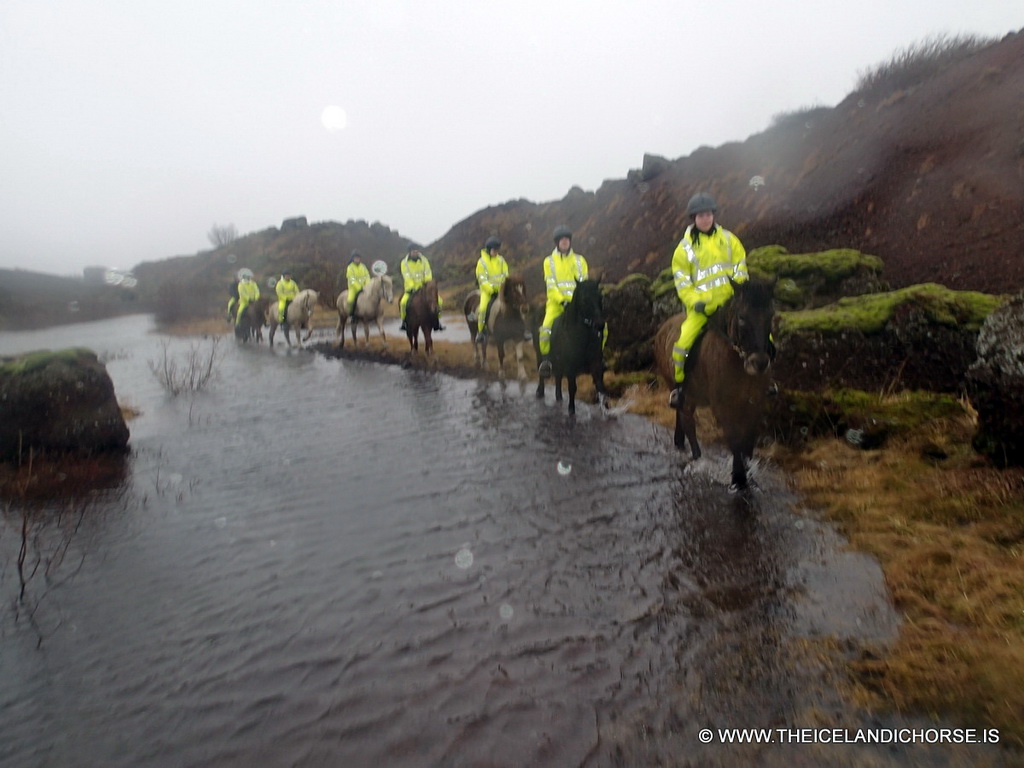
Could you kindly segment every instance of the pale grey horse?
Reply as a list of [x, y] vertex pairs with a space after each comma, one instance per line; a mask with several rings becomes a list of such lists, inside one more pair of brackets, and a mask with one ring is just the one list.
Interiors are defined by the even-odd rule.
[[[319, 297], [317, 292], [311, 289], [307, 289], [299, 292], [295, 298], [288, 306], [285, 317], [286, 322], [283, 328], [287, 344], [291, 347], [290, 331], [295, 329], [296, 337], [296, 343], [301, 347], [312, 335], [312, 319]], [[273, 346], [275, 333], [278, 326], [278, 301], [271, 301], [266, 317], [269, 327], [269, 344]], [[304, 328], [308, 331], [302, 339], [300, 332]]]
[[[375, 323], [386, 348], [387, 343], [383, 325], [384, 307], [382, 302], [393, 303], [394, 295], [392, 278], [388, 275], [374, 276], [356, 298], [355, 315], [351, 327], [353, 343], [357, 343], [357, 330], [359, 322], [363, 324], [364, 332], [364, 344], [368, 345], [370, 323]], [[339, 318], [336, 331], [336, 338], [339, 342], [339, 346], [343, 348], [345, 343], [345, 329], [349, 319], [346, 312], [347, 307], [348, 291], [346, 290], [337, 297], [337, 305]]]

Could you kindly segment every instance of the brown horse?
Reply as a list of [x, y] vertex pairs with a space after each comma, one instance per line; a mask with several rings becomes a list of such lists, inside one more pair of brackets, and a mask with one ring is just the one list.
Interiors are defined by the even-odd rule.
[[436, 282], [432, 280], [426, 282], [419, 289], [412, 293], [407, 301], [406, 314], [407, 337], [409, 341], [411, 351], [416, 352], [419, 348], [418, 338], [419, 330], [423, 330], [425, 354], [429, 356], [433, 351], [432, 333], [438, 320], [438, 292]]
[[246, 342], [253, 340], [258, 343], [263, 341], [263, 327], [265, 323], [265, 315], [271, 299], [262, 297], [248, 304], [243, 311], [241, 316], [235, 326], [235, 336], [239, 341]]
[[477, 367], [486, 368], [487, 344], [492, 341], [497, 351], [499, 375], [504, 375], [505, 343], [512, 340], [515, 345], [518, 379], [523, 380], [527, 377], [523, 361], [523, 346], [526, 330], [526, 320], [529, 308], [524, 281], [517, 277], [507, 277], [499, 291], [487, 308], [487, 328], [490, 333], [478, 334], [477, 314], [480, 301], [480, 293], [478, 289], [469, 294], [464, 303], [464, 312], [473, 345]]
[[[733, 455], [732, 488], [743, 489], [747, 487], [747, 467], [755, 446], [770, 385], [770, 363], [774, 353], [774, 346], [770, 338], [774, 317], [773, 301], [774, 281], [751, 280], [743, 283], [733, 283], [734, 295], [709, 320], [686, 360], [682, 408], [676, 412], [674, 442], [681, 450], [688, 439], [693, 460], [700, 458], [701, 450], [697, 441], [694, 414], [697, 406], [709, 406]], [[675, 386], [672, 353], [684, 315], [680, 313], [666, 320], [656, 334], [654, 345], [657, 372], [671, 388]]]

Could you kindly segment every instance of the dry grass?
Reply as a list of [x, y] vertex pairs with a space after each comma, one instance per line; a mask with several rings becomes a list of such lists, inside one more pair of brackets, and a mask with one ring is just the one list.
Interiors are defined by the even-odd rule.
[[857, 695], [864, 703], [892, 707], [901, 711], [948, 715], [979, 727], [998, 727], [1007, 743], [1024, 745], [1024, 580], [1024, 471], [998, 471], [980, 464], [969, 447], [974, 425], [968, 416], [960, 419], [936, 421], [914, 435], [902, 437], [880, 451], [861, 451], [838, 440], [819, 441], [802, 454], [776, 453], [775, 459], [789, 472], [794, 484], [810, 505], [821, 509], [840, 526], [854, 547], [877, 556], [896, 606], [905, 620], [895, 646], [881, 656], [861, 659], [852, 664]]

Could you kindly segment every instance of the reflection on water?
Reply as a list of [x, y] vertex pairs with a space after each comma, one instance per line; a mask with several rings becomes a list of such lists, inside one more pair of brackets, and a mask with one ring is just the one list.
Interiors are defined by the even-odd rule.
[[[845, 707], [791, 642], [795, 632], [830, 631], [825, 611], [800, 611], [828, 581], [827, 555], [812, 523], [794, 527], [790, 496], [765, 468], [756, 473], [763, 491], [747, 502], [728, 494], [725, 455], [683, 469], [666, 433], [629, 414], [609, 417], [586, 405], [573, 420], [551, 402], [536, 402], [528, 385], [458, 380], [434, 373], [324, 358], [308, 351], [227, 346], [214, 387], [194, 397], [167, 398], [146, 367], [161, 348], [142, 317], [34, 334], [0, 334], [0, 354], [64, 342], [92, 346], [107, 363], [119, 397], [143, 411], [131, 424], [131, 470], [119, 492], [83, 501], [62, 570], [30, 584], [31, 620], [15, 611], [18, 512], [8, 513], [0, 541], [3, 597], [0, 705], [0, 760], [4, 765], [207, 766], [253, 765], [520, 766], [678, 764], [684, 754], [703, 764], [734, 761], [737, 753], [711, 752], [695, 736], [708, 723], [749, 728], [797, 721], [811, 706]], [[886, 635], [893, 626], [877, 570], [867, 560], [852, 569], [865, 583], [839, 608]], [[776, 765], [789, 761], [789, 753], [773, 752]], [[191, 342], [172, 341], [172, 355]]]

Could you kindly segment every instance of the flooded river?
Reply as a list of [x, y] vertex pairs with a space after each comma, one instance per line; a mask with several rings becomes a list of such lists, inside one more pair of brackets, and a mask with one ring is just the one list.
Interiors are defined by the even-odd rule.
[[685, 467], [665, 430], [629, 413], [606, 415], [586, 404], [573, 420], [551, 398], [538, 403], [530, 386], [451, 378], [444, 374], [326, 357], [311, 351], [240, 347], [227, 337], [219, 343], [218, 379], [199, 395], [169, 398], [150, 370], [150, 362], [209, 348], [210, 340], [167, 340], [152, 334], [148, 317], [135, 317], [41, 332], [0, 334], [0, 354], [77, 345], [92, 347], [105, 361], [121, 403], [141, 411], [130, 423], [132, 451], [122, 483], [31, 511], [30, 556], [45, 564], [28, 581], [21, 601], [16, 567], [24, 510], [7, 508], [0, 533], [0, 764], [7, 766], [663, 766], [706, 765], [935, 764], [955, 753], [921, 745], [721, 744], [719, 728], [894, 727], [851, 708], [837, 692], [841, 677], [818, 642], [826, 636], [849, 653], [891, 640], [898, 627], [877, 567], [804, 511], [771, 467], [755, 466], [756, 492], [746, 499], [728, 493], [729, 459], [712, 445], [705, 460]]

